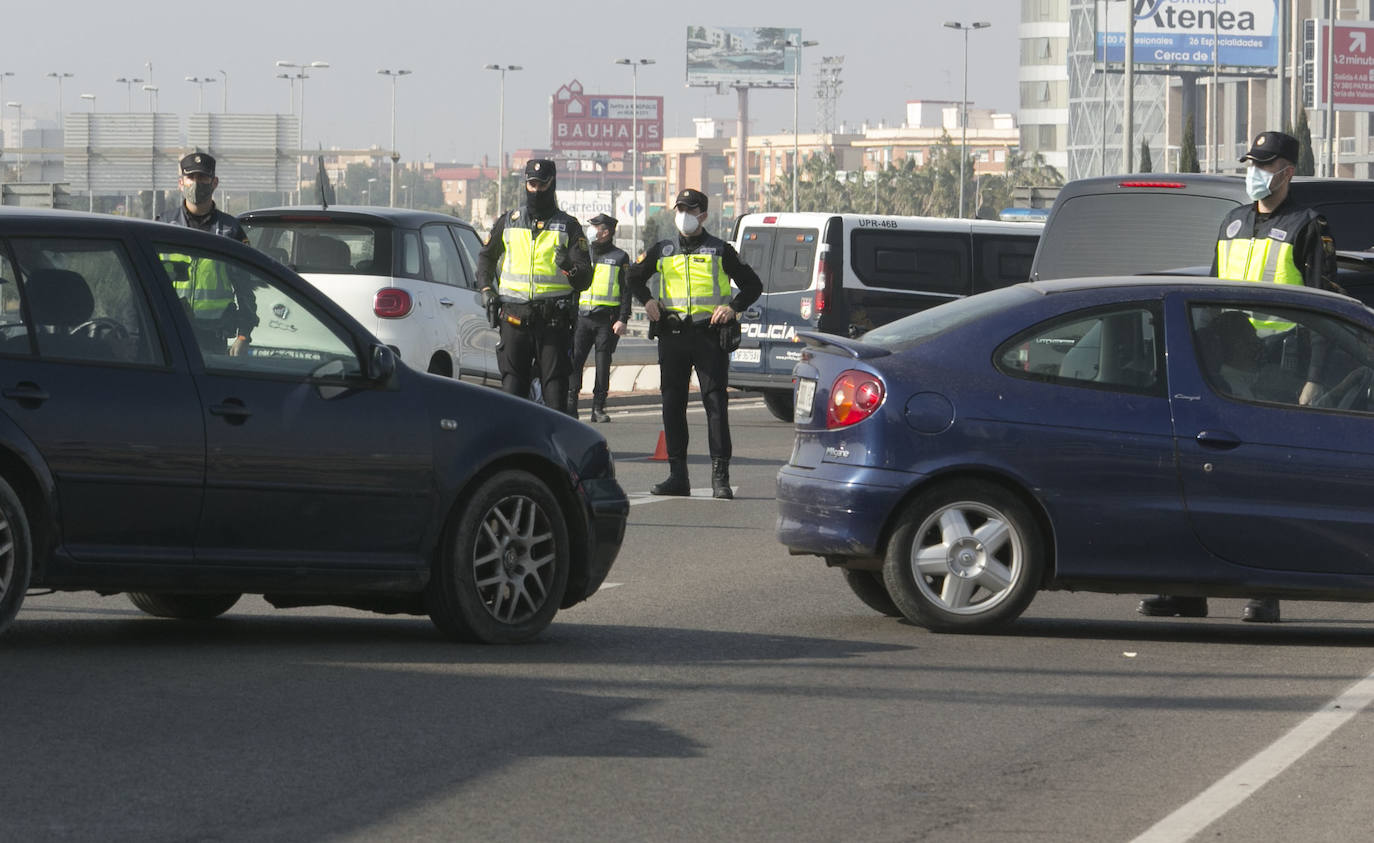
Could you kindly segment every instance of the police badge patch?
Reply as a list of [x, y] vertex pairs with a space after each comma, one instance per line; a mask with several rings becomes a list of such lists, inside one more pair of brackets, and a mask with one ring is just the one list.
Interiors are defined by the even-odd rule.
[[1234, 238], [1239, 232], [1242, 225], [1242, 220], [1233, 220], [1228, 226], [1225, 233], [1227, 238]]
[[674, 245], [670, 243], [663, 246], [661, 253], [664, 256], [669, 256], [673, 254], [674, 250]]

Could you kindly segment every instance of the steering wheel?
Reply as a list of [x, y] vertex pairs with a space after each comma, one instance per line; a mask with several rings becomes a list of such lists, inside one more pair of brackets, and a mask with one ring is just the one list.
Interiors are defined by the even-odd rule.
[[105, 317], [96, 317], [69, 330], [69, 336], [77, 336], [83, 334], [92, 339], [106, 339], [111, 338], [121, 342], [129, 339], [129, 333], [122, 323]]
[[1374, 383], [1374, 370], [1369, 367], [1358, 367], [1350, 372], [1335, 386], [1312, 401], [1312, 406], [1325, 408], [1354, 409], [1357, 401], [1368, 393], [1371, 383]]

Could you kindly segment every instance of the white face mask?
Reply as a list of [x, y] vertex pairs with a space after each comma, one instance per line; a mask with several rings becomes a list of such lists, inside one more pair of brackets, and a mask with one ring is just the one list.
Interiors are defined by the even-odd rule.
[[695, 214], [685, 211], [677, 211], [674, 220], [677, 229], [683, 236], [691, 236], [697, 232], [701, 226], [700, 220]]

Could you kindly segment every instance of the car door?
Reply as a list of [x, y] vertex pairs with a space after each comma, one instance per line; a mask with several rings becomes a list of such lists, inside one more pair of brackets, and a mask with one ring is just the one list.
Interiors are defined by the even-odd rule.
[[[1171, 379], [1177, 373], [1173, 398], [1180, 473], [1190, 522], [1200, 541], [1214, 554], [1238, 565], [1275, 570], [1374, 575], [1374, 507], [1368, 491], [1374, 487], [1374, 408], [1370, 401], [1370, 382], [1374, 377], [1374, 328], [1329, 313], [1292, 309], [1261, 311], [1243, 301], [1186, 303], [1180, 296], [1171, 303], [1170, 324], [1178, 324], [1185, 339], [1170, 350]], [[1327, 388], [1310, 406], [1297, 403], [1311, 360], [1313, 338], [1326, 347], [1324, 364], [1316, 373]], [[1224, 323], [1244, 325], [1249, 331], [1219, 331]]]
[[480, 251], [483, 245], [475, 230], [453, 224], [450, 228], [458, 245], [468, 279], [470, 292], [460, 292], [458, 312], [460, 342], [466, 370], [469, 357], [474, 361], [470, 373], [475, 377], [479, 368], [483, 381], [500, 384], [500, 375], [496, 357], [496, 345], [499, 338], [498, 332], [487, 321], [485, 307], [482, 301], [476, 271]]
[[427, 275], [433, 298], [439, 306], [437, 333], [441, 335], [444, 347], [449, 350], [455, 365], [454, 374], [461, 377], [463, 371], [478, 368], [475, 351], [467, 347], [464, 341], [462, 320], [464, 305], [470, 304], [470, 291], [466, 272], [450, 227], [442, 223], [429, 223], [420, 228], [426, 259]]
[[0, 409], [39, 450], [55, 478], [63, 545], [75, 559], [182, 563], [191, 561], [195, 525], [200, 514], [204, 476], [204, 426], [192, 378], [184, 361], [165, 340], [170, 312], [151, 304], [127, 243], [117, 238], [13, 237], [0, 246], [0, 302], [4, 324], [0, 358]]
[[[206, 492], [196, 543], [197, 559], [215, 564], [308, 565], [371, 568], [420, 564], [419, 545], [433, 514], [432, 432], [425, 420], [429, 415], [418, 392], [365, 381], [361, 358], [367, 338], [336, 318], [311, 289], [236, 257], [202, 249], [157, 244], [158, 251], [179, 251], [198, 261], [215, 262], [232, 278], [239, 306], [258, 314], [246, 353], [231, 354], [228, 339], [183, 325], [183, 336], [192, 337], [201, 364], [193, 369], [201, 400], [206, 439]], [[238, 318], [239, 331], [253, 320]]]

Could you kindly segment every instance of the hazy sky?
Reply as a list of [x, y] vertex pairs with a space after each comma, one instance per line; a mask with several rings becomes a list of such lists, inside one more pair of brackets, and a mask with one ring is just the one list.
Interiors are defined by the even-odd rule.
[[[63, 111], [87, 110], [80, 93], [95, 93], [98, 111], [127, 111], [127, 88], [114, 78], [147, 75], [150, 60], [160, 111], [187, 114], [195, 109], [197, 87], [183, 78], [227, 75], [230, 112], [285, 113], [290, 93], [273, 61], [329, 62], [305, 83], [305, 144], [357, 148], [390, 144], [391, 81], [375, 72], [381, 67], [413, 70], [398, 82], [397, 135], [402, 158], [472, 162], [497, 150], [499, 74], [481, 69], [488, 63], [523, 65], [524, 70], [506, 74], [505, 149], [549, 146], [548, 97], [575, 77], [588, 93], [630, 94], [631, 69], [613, 64], [614, 58], [651, 58], [657, 62], [639, 71], [639, 94], [665, 96], [665, 135], [690, 135], [694, 116], [735, 119], [736, 95], [685, 87], [685, 30], [688, 25], [801, 27], [803, 38], [822, 42], [804, 53], [799, 123], [804, 133], [815, 124], [814, 63], [822, 56], [845, 56], [838, 120], [901, 123], [907, 100], [960, 98], [964, 34], [941, 26], [946, 20], [989, 20], [993, 28], [971, 33], [968, 91], [973, 105], [1016, 111], [1019, 3], [1008, 0], [923, 0], [852, 2], [821, 0], [643, 3], [608, 0], [598, 3], [458, 2], [265, 2], [185, 3], [76, 0], [58, 4], [6, 3], [2, 19], [6, 47], [0, 55], [4, 100], [22, 102], [25, 116], [56, 117], [59, 86], [47, 72], [74, 73], [62, 86]], [[763, 90], [751, 92], [751, 132], [775, 132], [792, 126], [792, 93]], [[220, 111], [224, 91], [220, 81], [203, 87], [207, 110]], [[149, 96], [134, 86], [134, 110], [147, 110]]]

